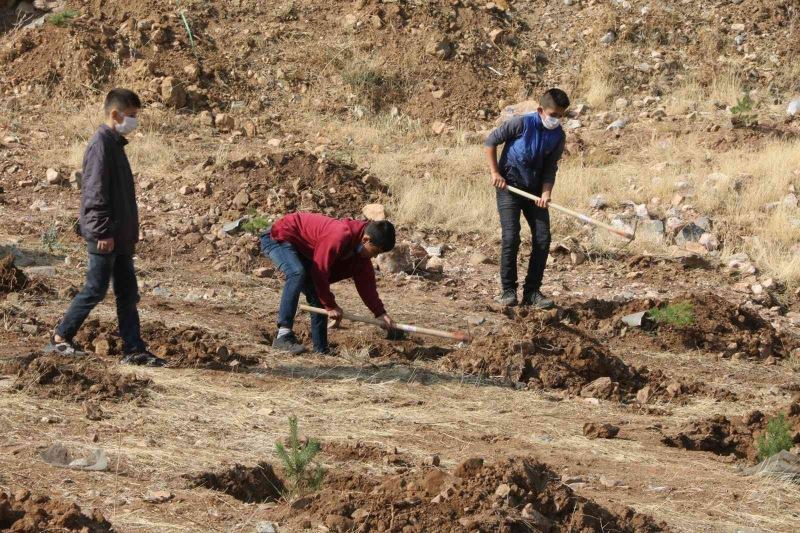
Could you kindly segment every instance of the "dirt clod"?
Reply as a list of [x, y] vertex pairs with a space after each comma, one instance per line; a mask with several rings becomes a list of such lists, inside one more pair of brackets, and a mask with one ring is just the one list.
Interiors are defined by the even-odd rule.
[[589, 422], [583, 425], [583, 435], [591, 439], [595, 439], [599, 438], [606, 439], [613, 439], [619, 432], [620, 428], [611, 424], [606, 423], [604, 424], [600, 424]]
[[[730, 455], [755, 463], [758, 455], [757, 442], [758, 438], [766, 428], [768, 422], [775, 415], [769, 416], [755, 409], [741, 417], [728, 418], [721, 415], [717, 415], [710, 418], [691, 422], [687, 424], [675, 433], [664, 437], [661, 441], [668, 446], [694, 451], [707, 451], [720, 455]], [[791, 427], [791, 431], [795, 438], [795, 443], [800, 443], [800, 404], [794, 402], [784, 412]]]
[[102, 417], [102, 411], [95, 402], [100, 401], [120, 401], [141, 400], [146, 398], [151, 381], [131, 374], [120, 374], [110, 369], [107, 362], [93, 357], [79, 359], [55, 355], [44, 355], [35, 353], [4, 365], [4, 370], [8, 373], [16, 373], [17, 377], [11, 389], [42, 397], [55, 398], [78, 402], [88, 401], [86, 409], [88, 418], [96, 420]]
[[201, 487], [226, 493], [239, 500], [250, 503], [259, 503], [276, 501], [281, 498], [284, 491], [284, 485], [273, 469], [272, 465], [264, 461], [253, 467], [248, 467], [238, 464], [229, 469], [218, 472], [204, 472], [197, 474], [187, 474], [182, 476], [189, 481], [191, 487]]
[[32, 495], [28, 490], [16, 493], [0, 492], [0, 530], [18, 533], [38, 533], [44, 531], [79, 531], [87, 533], [103, 533], [113, 531], [112, 525], [107, 521], [99, 510], [95, 509], [91, 516], [82, 513], [81, 508], [74, 503], [51, 498], [41, 495]]

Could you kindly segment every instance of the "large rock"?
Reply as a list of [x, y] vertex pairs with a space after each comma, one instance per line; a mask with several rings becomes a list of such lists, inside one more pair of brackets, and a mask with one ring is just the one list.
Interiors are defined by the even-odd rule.
[[164, 78], [161, 85], [161, 95], [165, 105], [178, 109], [185, 107], [187, 102], [187, 95], [183, 86], [172, 76], [169, 76]]
[[681, 246], [691, 242], [698, 242], [705, 232], [705, 230], [699, 226], [693, 223], [689, 223], [679, 230], [675, 237], [675, 243]]
[[583, 428], [584, 437], [585, 436], [591, 439], [601, 438], [606, 439], [613, 439], [618, 433], [620, 428], [611, 424], [586, 423]]
[[636, 234], [638, 238], [654, 242], [663, 242], [665, 235], [665, 224], [660, 220], [643, 220], [638, 225]]
[[783, 450], [753, 467], [749, 468], [744, 471], [745, 475], [763, 475], [792, 481], [796, 483], [800, 483], [800, 457], [788, 451]]
[[397, 244], [392, 251], [385, 253], [379, 255], [376, 260], [378, 267], [381, 272], [395, 274], [403, 272], [412, 272], [414, 267], [410, 251], [408, 244]]
[[584, 386], [580, 393], [581, 397], [590, 397], [602, 399], [609, 399], [615, 395], [619, 388], [618, 383], [612, 381], [610, 377], [601, 377]]

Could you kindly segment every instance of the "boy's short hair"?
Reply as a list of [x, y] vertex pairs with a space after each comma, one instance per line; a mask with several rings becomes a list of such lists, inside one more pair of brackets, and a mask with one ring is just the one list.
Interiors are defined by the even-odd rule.
[[568, 96], [563, 90], [556, 88], [551, 88], [542, 95], [540, 102], [540, 106], [544, 109], [553, 109], [560, 108], [565, 109], [570, 106], [570, 101]]
[[109, 91], [105, 99], [104, 108], [106, 115], [110, 114], [115, 109], [119, 111], [123, 111], [130, 108], [140, 109], [142, 107], [140, 98], [136, 93], [130, 90], [121, 88], [115, 88]]
[[365, 235], [369, 236], [372, 244], [380, 248], [384, 252], [389, 252], [395, 247], [396, 239], [396, 233], [394, 225], [386, 219], [379, 221], [372, 221], [368, 223], [365, 229]]

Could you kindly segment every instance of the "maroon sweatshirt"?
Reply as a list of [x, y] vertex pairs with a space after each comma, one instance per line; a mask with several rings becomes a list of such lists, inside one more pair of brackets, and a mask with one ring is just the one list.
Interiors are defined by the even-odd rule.
[[374, 269], [370, 258], [362, 258], [355, 251], [361, 241], [367, 222], [348, 219], [336, 219], [313, 213], [299, 212], [284, 216], [273, 224], [270, 235], [275, 241], [291, 243], [297, 252], [312, 261], [311, 276], [314, 283], [317, 295], [326, 309], [331, 310], [338, 306], [329, 284], [348, 278], [353, 278], [356, 288], [365, 305], [378, 317], [385, 313], [384, 305], [378, 296]]

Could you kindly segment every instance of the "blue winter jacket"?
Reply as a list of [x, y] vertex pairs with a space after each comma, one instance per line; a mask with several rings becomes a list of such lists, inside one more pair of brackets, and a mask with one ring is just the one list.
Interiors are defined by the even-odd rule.
[[488, 147], [505, 144], [498, 165], [502, 176], [511, 185], [535, 194], [541, 194], [543, 183], [554, 183], [558, 167], [558, 163], [564, 151], [565, 134], [561, 126], [552, 130], [545, 129], [537, 112], [512, 118], [491, 132], [483, 145]]

